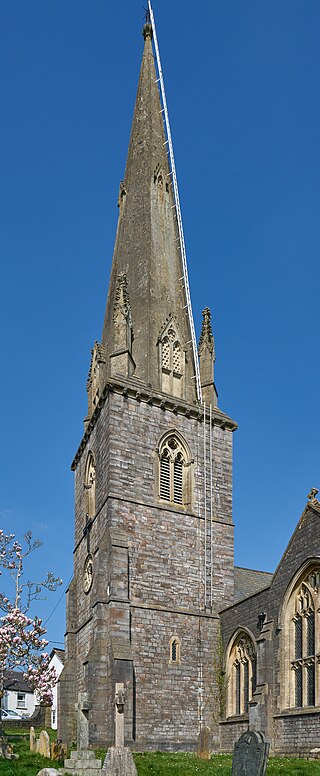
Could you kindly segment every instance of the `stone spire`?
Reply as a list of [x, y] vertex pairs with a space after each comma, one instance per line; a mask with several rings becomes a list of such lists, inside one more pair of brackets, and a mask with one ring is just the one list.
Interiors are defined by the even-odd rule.
[[[184, 287], [181, 279], [183, 275], [176, 218], [161, 107], [152, 47], [152, 26], [148, 21], [143, 27], [144, 49], [124, 180], [120, 183], [119, 202], [119, 215], [102, 339], [106, 354], [106, 375], [138, 379], [155, 390], [179, 397], [193, 403], [196, 399], [195, 369]], [[124, 299], [124, 309], [119, 312], [119, 300], [123, 299], [124, 277], [126, 297], [130, 304]], [[118, 331], [119, 321], [123, 330]]]
[[203, 317], [202, 326], [198, 349], [200, 362], [200, 377], [203, 397], [203, 401], [216, 407], [217, 405], [217, 393], [214, 382], [214, 374], [215, 352], [214, 340], [211, 323], [211, 314], [210, 310], [207, 306], [202, 313]]

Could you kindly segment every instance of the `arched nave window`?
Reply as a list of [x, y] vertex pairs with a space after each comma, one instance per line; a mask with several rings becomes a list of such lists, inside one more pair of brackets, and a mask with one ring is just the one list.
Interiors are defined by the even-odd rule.
[[289, 588], [284, 604], [281, 650], [282, 664], [282, 708], [299, 708], [312, 707], [320, 705], [320, 581], [320, 564], [311, 563], [304, 571], [300, 572]]
[[227, 716], [236, 716], [248, 714], [249, 704], [256, 687], [256, 650], [253, 639], [246, 631], [240, 630], [233, 638], [227, 660], [228, 690], [227, 711]]

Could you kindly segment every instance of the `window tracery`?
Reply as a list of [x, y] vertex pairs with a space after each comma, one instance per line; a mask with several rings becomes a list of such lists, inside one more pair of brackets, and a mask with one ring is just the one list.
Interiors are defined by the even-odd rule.
[[235, 638], [230, 651], [228, 662], [228, 693], [227, 716], [243, 715], [248, 714], [249, 705], [256, 687], [256, 650], [253, 640], [248, 633], [241, 631]]
[[163, 439], [158, 452], [159, 456], [159, 495], [160, 499], [175, 504], [184, 505], [190, 502], [190, 457], [184, 444], [175, 433], [171, 433]]
[[320, 705], [320, 625], [319, 621], [320, 611], [320, 567], [313, 567], [306, 572], [294, 587], [287, 604], [286, 610], [283, 647], [287, 656], [286, 663], [284, 693], [284, 707], [305, 708]]
[[161, 390], [165, 392], [179, 397], [183, 397], [184, 389], [185, 360], [185, 353], [182, 348], [179, 334], [178, 334], [173, 317], [167, 325], [159, 339], [158, 343], [160, 346], [160, 362], [161, 384]]

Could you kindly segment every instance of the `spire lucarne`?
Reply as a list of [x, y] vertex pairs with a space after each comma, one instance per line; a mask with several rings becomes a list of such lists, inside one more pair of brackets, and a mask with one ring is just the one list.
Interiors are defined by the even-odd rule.
[[[192, 403], [196, 400], [195, 370], [190, 328], [187, 312], [175, 209], [162, 116], [162, 112], [152, 47], [152, 25], [146, 22], [142, 31], [145, 42], [124, 180], [120, 184], [119, 203], [119, 216], [102, 340], [106, 353], [107, 373], [128, 378], [134, 376], [153, 389], [175, 395]], [[125, 282], [128, 302], [122, 316], [123, 328], [119, 330], [117, 306], [119, 297], [119, 286]], [[132, 335], [128, 338], [128, 325]]]

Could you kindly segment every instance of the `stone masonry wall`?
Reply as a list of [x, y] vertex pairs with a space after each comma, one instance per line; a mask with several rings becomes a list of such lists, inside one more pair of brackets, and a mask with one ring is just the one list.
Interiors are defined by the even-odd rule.
[[[248, 629], [256, 641], [258, 650], [257, 671], [257, 688], [258, 716], [260, 727], [271, 743], [271, 747], [275, 753], [292, 755], [308, 752], [319, 745], [320, 735], [320, 713], [311, 708], [287, 710], [284, 698], [285, 686], [289, 680], [284, 667], [284, 656], [290, 649], [289, 636], [285, 629], [284, 614], [285, 596], [292, 581], [309, 559], [320, 558], [320, 525], [318, 512], [308, 505], [302, 516], [276, 571], [269, 588], [221, 612], [222, 631], [226, 649], [238, 628]], [[238, 736], [237, 720], [230, 719], [228, 725], [228, 738], [231, 749]], [[266, 617], [261, 633], [258, 628], [258, 614], [265, 611]], [[225, 741], [225, 729], [222, 736]]]
[[[136, 689], [136, 725], [138, 733], [136, 744], [137, 749], [185, 750], [189, 751], [196, 748], [200, 721], [214, 729], [215, 695], [213, 661], [217, 636], [218, 620], [208, 617], [200, 617], [181, 614], [175, 611], [162, 611], [138, 608], [133, 608], [132, 613], [132, 643], [134, 658]], [[170, 638], [177, 635], [181, 643], [181, 664], [170, 663]]]
[[[114, 676], [124, 668], [128, 693], [128, 715], [132, 718], [131, 733], [127, 725], [127, 738], [133, 737], [136, 748], [195, 748], [201, 715], [213, 729], [215, 700], [213, 663], [217, 634], [217, 610], [233, 599], [232, 449], [231, 430], [213, 426], [212, 443], [213, 454], [212, 471], [214, 500], [211, 506], [207, 488], [207, 513], [213, 512], [212, 537], [213, 541], [212, 602], [210, 594], [204, 609], [204, 496], [203, 419], [185, 416], [115, 392], [108, 395], [105, 404], [77, 463], [75, 475], [75, 534], [74, 583], [77, 601], [76, 648], [76, 697], [80, 690], [88, 690], [95, 706], [89, 716], [92, 742], [104, 744], [112, 736]], [[159, 501], [157, 448], [162, 435], [172, 428], [181, 433], [191, 451], [192, 501], [184, 507]], [[83, 536], [85, 521], [85, 468], [89, 449], [93, 452], [96, 463], [96, 515], [88, 538]], [[83, 591], [83, 568], [88, 551], [93, 555], [94, 568], [92, 588], [88, 594]], [[172, 635], [181, 637], [181, 665], [169, 665], [169, 642]], [[207, 484], [210, 477], [210, 463], [207, 459]], [[205, 699], [204, 708], [200, 705], [199, 696]], [[150, 703], [155, 713], [150, 715]]]

